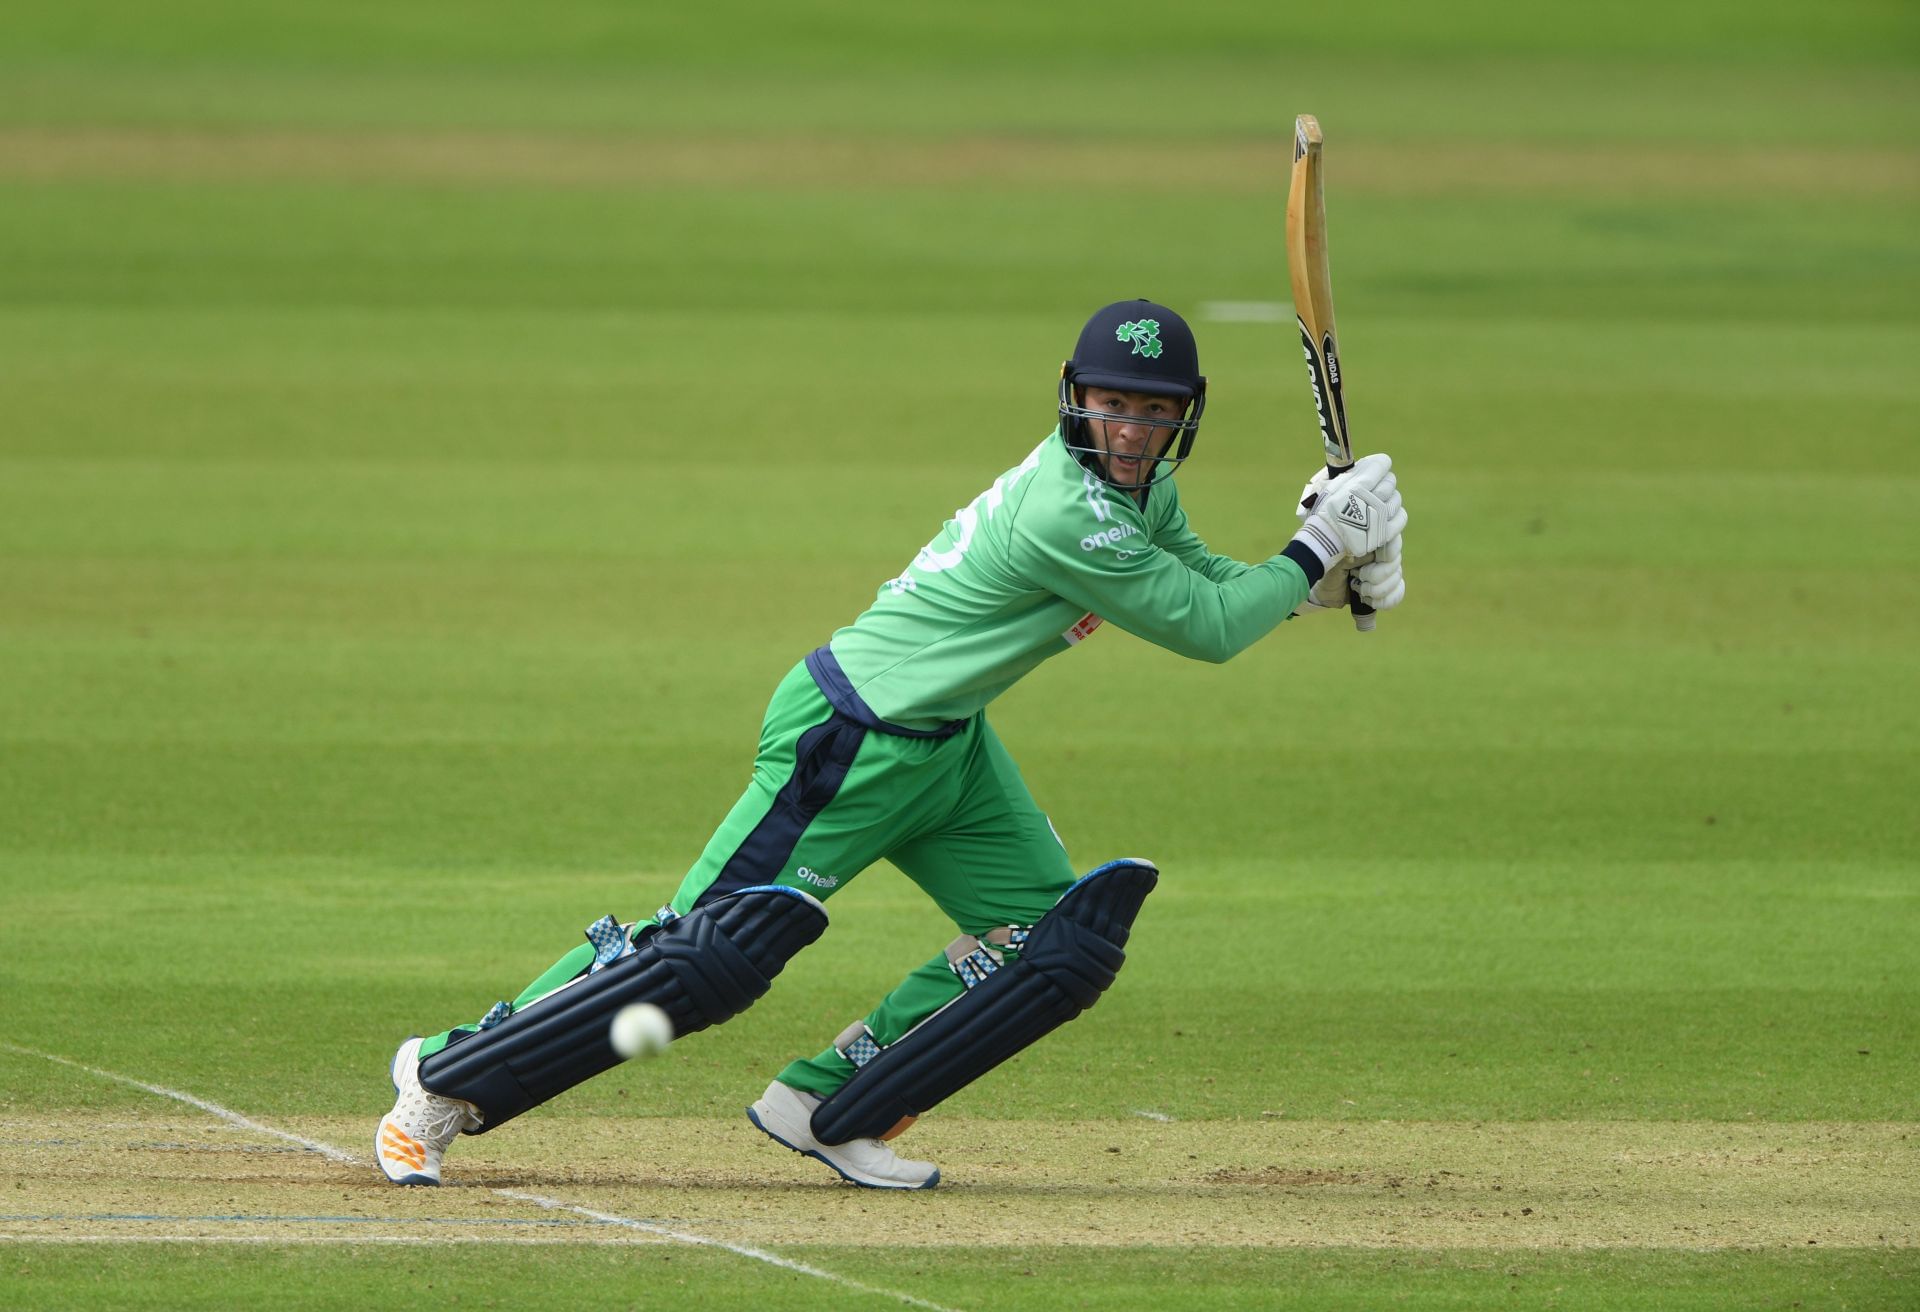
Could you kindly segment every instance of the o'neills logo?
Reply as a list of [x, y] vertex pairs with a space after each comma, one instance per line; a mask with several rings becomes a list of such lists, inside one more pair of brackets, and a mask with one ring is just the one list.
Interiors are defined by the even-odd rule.
[[1090, 552], [1112, 545], [1123, 538], [1139, 534], [1140, 530], [1132, 524], [1122, 522], [1112, 529], [1102, 531], [1083, 537], [1080, 544], [1083, 551]]

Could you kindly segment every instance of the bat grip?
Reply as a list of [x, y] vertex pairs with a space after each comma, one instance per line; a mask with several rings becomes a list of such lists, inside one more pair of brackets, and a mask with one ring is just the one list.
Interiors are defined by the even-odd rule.
[[1368, 634], [1374, 630], [1376, 621], [1374, 608], [1361, 601], [1355, 584], [1349, 579], [1349, 607], [1356, 631]]
[[[1375, 610], [1360, 599], [1357, 586], [1350, 578], [1348, 588], [1349, 609], [1357, 632], [1366, 633], [1374, 632], [1375, 627]], [[1353, 467], [1350, 460], [1347, 464], [1337, 465], [1330, 462], [1327, 466], [1327, 472], [1330, 477], [1336, 477]]]

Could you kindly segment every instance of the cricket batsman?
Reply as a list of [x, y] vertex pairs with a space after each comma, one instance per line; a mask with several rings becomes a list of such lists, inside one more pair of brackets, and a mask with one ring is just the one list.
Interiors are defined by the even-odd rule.
[[1253, 565], [1213, 554], [1189, 526], [1173, 475], [1192, 454], [1207, 396], [1193, 332], [1171, 308], [1134, 299], [1095, 312], [1060, 373], [1057, 428], [946, 523], [855, 621], [795, 664], [772, 694], [750, 782], [666, 905], [635, 925], [605, 918], [512, 1002], [499, 1002], [479, 1022], [401, 1044], [390, 1065], [398, 1100], [376, 1131], [379, 1167], [396, 1184], [439, 1184], [443, 1155], [458, 1133], [485, 1133], [618, 1063], [608, 1028], [622, 1007], [645, 1002], [665, 1010], [677, 1037], [726, 1021], [757, 1001], [792, 956], [823, 933], [832, 894], [883, 857], [918, 885], [955, 925], [957, 936], [818, 1052], [787, 1064], [746, 1114], [765, 1135], [865, 1187], [916, 1189], [938, 1184], [936, 1165], [897, 1156], [888, 1142], [916, 1117], [1090, 1007], [1117, 976], [1132, 923], [1159, 873], [1149, 860], [1115, 859], [1080, 876], [984, 713], [989, 702], [1047, 659], [1070, 652], [1108, 623], [1189, 658], [1224, 663], [1300, 611], [1345, 607], [1350, 589], [1378, 611], [1402, 601], [1401, 536], [1407, 517], [1387, 455], [1369, 455], [1332, 480], [1323, 469], [1304, 489], [1297, 530], [1277, 554]]

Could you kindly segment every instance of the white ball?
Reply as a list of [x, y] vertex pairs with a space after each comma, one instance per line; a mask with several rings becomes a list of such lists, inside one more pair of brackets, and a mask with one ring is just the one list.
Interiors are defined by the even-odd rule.
[[674, 1037], [671, 1021], [661, 1007], [648, 1003], [638, 1003], [625, 1006], [616, 1015], [611, 1023], [609, 1040], [614, 1051], [623, 1059], [655, 1055], [664, 1050]]

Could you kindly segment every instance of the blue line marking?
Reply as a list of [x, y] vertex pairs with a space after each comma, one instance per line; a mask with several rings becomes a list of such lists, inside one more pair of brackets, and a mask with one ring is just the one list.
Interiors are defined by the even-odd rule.
[[554, 1228], [577, 1227], [606, 1227], [615, 1223], [589, 1219], [531, 1218], [523, 1220], [488, 1218], [419, 1217], [415, 1218], [317, 1215], [293, 1216], [258, 1214], [184, 1215], [128, 1213], [48, 1214], [20, 1214], [0, 1213], [0, 1221], [56, 1221], [161, 1222], [317, 1224], [508, 1226], [529, 1226]]

